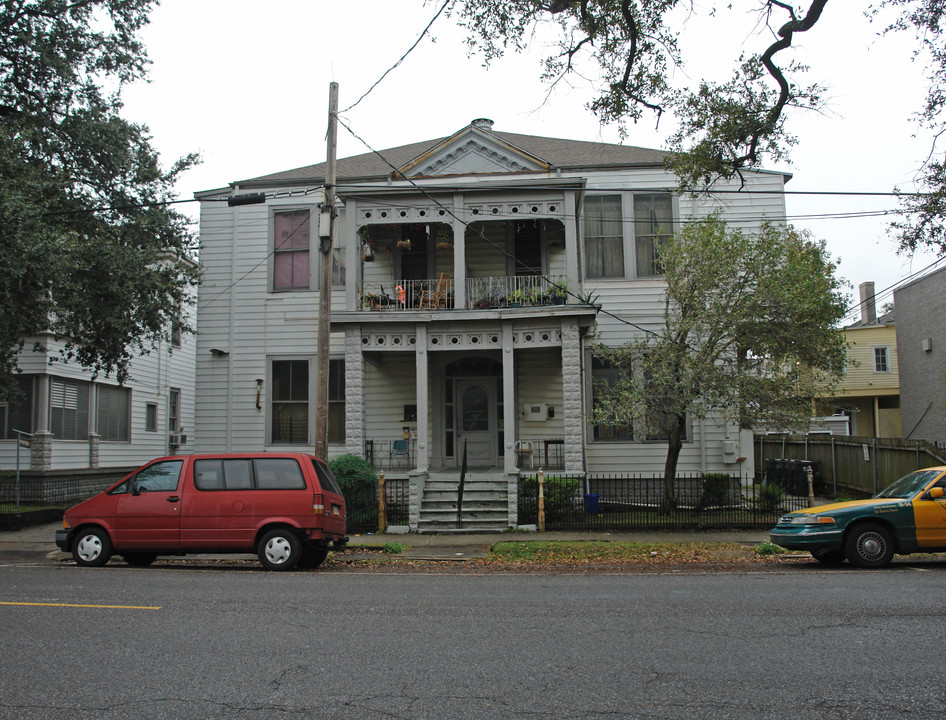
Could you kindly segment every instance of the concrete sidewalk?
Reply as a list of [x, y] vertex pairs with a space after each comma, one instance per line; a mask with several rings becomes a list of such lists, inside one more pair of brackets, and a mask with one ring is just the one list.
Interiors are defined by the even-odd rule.
[[[490, 548], [498, 542], [533, 541], [575, 541], [678, 542], [682, 543], [701, 542], [731, 542], [754, 545], [768, 539], [767, 531], [738, 531], [730, 532], [677, 533], [673, 532], [621, 533], [535, 532], [408, 534], [365, 534], [351, 535], [349, 546], [355, 548], [381, 548], [392, 542], [408, 548], [397, 557], [437, 560], [461, 560], [486, 556]], [[0, 556], [43, 556], [52, 559], [68, 557], [55, 546], [55, 532], [62, 524], [51, 523], [16, 531], [0, 532]]]

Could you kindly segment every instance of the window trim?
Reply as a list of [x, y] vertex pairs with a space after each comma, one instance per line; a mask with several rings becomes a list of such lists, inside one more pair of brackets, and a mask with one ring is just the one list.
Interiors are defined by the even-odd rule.
[[[283, 447], [295, 449], [304, 446], [314, 444], [314, 419], [313, 410], [316, 400], [317, 382], [313, 382], [313, 370], [316, 366], [316, 357], [311, 355], [298, 355], [279, 354], [266, 356], [266, 374], [265, 431], [266, 447]], [[307, 406], [307, 436], [305, 442], [293, 443], [282, 441], [276, 443], [273, 439], [273, 424], [274, 380], [273, 363], [283, 361], [303, 361], [307, 363], [309, 379], [308, 385]]]
[[[56, 441], [67, 442], [89, 442], [89, 436], [93, 418], [91, 416], [92, 384], [88, 381], [49, 375], [49, 395], [47, 402], [48, 414], [47, 418], [48, 430]], [[54, 393], [53, 386], [56, 382], [64, 384], [72, 384], [86, 387], [86, 401], [84, 411], [76, 407], [76, 413], [85, 413], [85, 437], [66, 438], [59, 435], [53, 425], [53, 397]]]
[[[887, 345], [877, 345], [872, 347], [873, 372], [877, 374], [887, 374], [892, 373], [890, 347]], [[883, 351], [883, 368], [879, 368], [878, 357], [878, 351]]]
[[[125, 387], [100, 383], [94, 383], [93, 387], [95, 394], [95, 401], [94, 405], [95, 413], [95, 433], [98, 435], [101, 442], [118, 443], [130, 443], [132, 438], [131, 418], [133, 405], [133, 398], [131, 389]], [[115, 390], [120, 391], [124, 394], [126, 401], [124, 431], [119, 433], [125, 435], [116, 439], [112, 439], [106, 438], [100, 427], [100, 414], [102, 410], [102, 402], [101, 393]]]
[[[147, 402], [145, 405], [145, 432], [157, 432], [159, 423], [158, 403], [154, 402]], [[149, 414], [153, 410], [153, 424], [149, 415]]]
[[585, 205], [583, 205], [579, 224], [581, 236], [581, 249], [580, 256], [582, 280], [597, 283], [606, 283], [633, 280], [661, 280], [662, 275], [642, 275], [638, 272], [637, 261], [637, 241], [635, 207], [635, 198], [645, 196], [669, 196], [671, 204], [671, 224], [670, 235], [678, 232], [681, 226], [680, 196], [661, 187], [654, 188], [629, 191], [610, 192], [605, 188], [590, 190], [585, 194], [585, 202], [591, 197], [620, 195], [622, 199], [622, 223], [624, 263], [624, 273], [620, 276], [593, 277], [588, 274], [588, 266], [586, 252], [586, 236], [584, 226]]
[[[317, 240], [318, 236], [318, 207], [311, 205], [283, 205], [269, 208], [268, 229], [268, 290], [272, 293], [311, 292], [318, 290], [320, 277], [319, 273]], [[309, 244], [308, 248], [309, 260], [309, 272], [308, 285], [304, 287], [297, 287], [277, 288], [275, 283], [276, 247], [276, 235], [275, 222], [277, 214], [308, 212], [309, 230]], [[313, 240], [313, 231], [315, 235], [315, 244]]]
[[[586, 410], [588, 419], [587, 424], [587, 443], [592, 444], [601, 444], [612, 445], [617, 444], [632, 445], [643, 445], [664, 444], [668, 443], [668, 438], [648, 438], [646, 428], [647, 420], [646, 416], [638, 422], [634, 422], [631, 428], [630, 437], [624, 436], [611, 439], [595, 437], [597, 424], [592, 420], [594, 405], [594, 362], [595, 358], [593, 350], [587, 349], [586, 354]], [[687, 414], [682, 442], [685, 444], [694, 442], [693, 424], [689, 412]]]

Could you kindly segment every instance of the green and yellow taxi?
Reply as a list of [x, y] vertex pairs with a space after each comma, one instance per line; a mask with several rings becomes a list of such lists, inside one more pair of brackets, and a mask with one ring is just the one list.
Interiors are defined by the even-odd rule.
[[825, 564], [840, 564], [846, 559], [853, 565], [863, 568], [879, 568], [888, 565], [895, 553], [946, 552], [946, 466], [918, 470], [899, 479], [870, 499], [835, 503], [792, 512], [781, 517], [776, 526], [770, 530], [770, 541], [786, 549], [808, 551], [816, 559]]

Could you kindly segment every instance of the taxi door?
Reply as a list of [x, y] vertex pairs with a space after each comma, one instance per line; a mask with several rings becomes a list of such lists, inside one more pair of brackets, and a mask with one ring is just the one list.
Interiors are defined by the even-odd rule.
[[946, 496], [937, 498], [929, 499], [927, 494], [931, 488], [942, 488], [946, 491], [946, 474], [944, 474], [936, 482], [913, 501], [916, 529], [917, 543], [920, 548], [946, 547]]

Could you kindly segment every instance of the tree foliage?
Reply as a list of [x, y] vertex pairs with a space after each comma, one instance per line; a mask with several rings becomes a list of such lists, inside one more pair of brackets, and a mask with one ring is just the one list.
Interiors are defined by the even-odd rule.
[[11, 396], [18, 355], [26, 342], [43, 342], [52, 338], [62, 343], [62, 358], [125, 381], [132, 355], [149, 350], [158, 338], [166, 337], [195, 278], [194, 264], [179, 261], [192, 253], [192, 239], [185, 217], [169, 207], [176, 178], [196, 161], [195, 155], [180, 159], [168, 169], [162, 168], [146, 127], [121, 118], [120, 88], [145, 76], [148, 59], [137, 34], [146, 23], [155, 0], [0, 0], [0, 289], [4, 310], [0, 322], [0, 400]]
[[[677, 125], [668, 139], [672, 152], [667, 164], [677, 173], [682, 189], [702, 189], [719, 178], [741, 177], [743, 171], [771, 161], [785, 160], [796, 141], [789, 128], [788, 111], [801, 108], [817, 111], [825, 106], [824, 88], [804, 80], [808, 68], [791, 57], [791, 49], [802, 34], [815, 30], [829, 0], [757, 0], [699, 5], [689, 0], [452, 0], [448, 10], [468, 32], [468, 45], [488, 63], [508, 50], [522, 51], [550, 29], [558, 42], [543, 62], [543, 79], [554, 84], [571, 75], [586, 75], [597, 89], [587, 105], [603, 123], [616, 123], [625, 137], [628, 124], [649, 116], [672, 115]], [[915, 118], [939, 137], [945, 128], [943, 113], [946, 103], [946, 45], [942, 31], [946, 6], [943, 0], [877, 0], [861, 8], [887, 32], [916, 32], [916, 59], [927, 68], [928, 98]], [[735, 62], [728, 81], [691, 80], [683, 64], [682, 30], [698, 13], [723, 26], [739, 11], [758, 14], [756, 32], [745, 39], [746, 50]], [[931, 197], [904, 196], [904, 218], [893, 226], [902, 250], [911, 251], [924, 246], [946, 252], [946, 231], [940, 211], [946, 192], [942, 167], [922, 165], [920, 187]], [[704, 35], [698, 38], [704, 52], [717, 52], [717, 45]], [[831, 43], [831, 37], [820, 37], [822, 43]]]
[[607, 363], [625, 370], [620, 380], [596, 388], [594, 421], [605, 425], [648, 428], [648, 432], [668, 438], [668, 451], [665, 469], [665, 500], [672, 503], [674, 478], [687, 423], [716, 411], [743, 429], [764, 423], [779, 427], [803, 425], [811, 413], [814, 398], [827, 394], [843, 369], [844, 341], [835, 327], [847, 310], [842, 287], [823, 245], [790, 228], [767, 225], [752, 234], [729, 228], [715, 215], [704, 220], [690, 223], [660, 247], [660, 260], [666, 281], [665, 326], [660, 332], [644, 334], [623, 347], [598, 347], [595, 353]]

